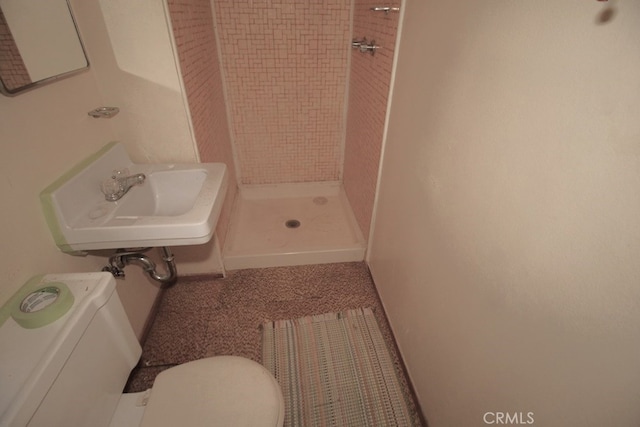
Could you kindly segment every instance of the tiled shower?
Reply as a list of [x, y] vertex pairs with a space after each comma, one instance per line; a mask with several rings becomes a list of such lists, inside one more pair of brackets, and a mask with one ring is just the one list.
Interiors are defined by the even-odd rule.
[[[201, 160], [223, 162], [230, 166], [231, 188], [216, 232], [222, 245], [229, 250], [237, 228], [246, 226], [237, 223], [245, 194], [253, 194], [262, 187], [269, 191], [288, 188], [297, 183], [312, 189], [315, 182], [340, 187], [348, 206], [345, 221], [351, 222], [362, 240], [358, 244], [361, 259], [369, 232], [376, 187], [399, 14], [372, 11], [377, 6], [399, 6], [399, 0], [384, 5], [368, 0], [323, 0], [319, 2], [291, 0], [255, 0], [247, 2], [228, 0], [168, 0], [168, 8], [195, 135]], [[351, 49], [351, 40], [363, 37], [374, 41], [381, 47], [372, 55]], [[283, 227], [283, 235], [274, 236], [273, 243], [285, 252], [292, 252], [284, 243], [294, 232]], [[283, 203], [274, 202], [272, 217], [286, 219]], [[304, 194], [308, 204], [322, 194]], [[311, 217], [323, 216], [323, 211], [316, 211]], [[311, 222], [301, 218], [302, 227]]]

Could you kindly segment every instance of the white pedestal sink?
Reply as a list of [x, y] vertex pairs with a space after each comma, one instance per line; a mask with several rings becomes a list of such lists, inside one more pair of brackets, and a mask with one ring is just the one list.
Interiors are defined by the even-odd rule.
[[[212, 238], [227, 189], [227, 166], [221, 163], [171, 164], [133, 164], [121, 143], [110, 143], [97, 153], [74, 167], [40, 193], [44, 214], [57, 246], [66, 252], [106, 249], [189, 245], [206, 243]], [[101, 183], [112, 175], [113, 171], [127, 168], [130, 174], [144, 174], [146, 178], [143, 183], [132, 187], [123, 197], [116, 201], [107, 201], [101, 190]]]

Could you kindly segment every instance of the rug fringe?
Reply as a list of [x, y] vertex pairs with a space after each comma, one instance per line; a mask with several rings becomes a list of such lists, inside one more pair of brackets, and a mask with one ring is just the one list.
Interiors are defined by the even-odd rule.
[[267, 321], [260, 325], [260, 329], [269, 328], [271, 329], [288, 327], [295, 324], [299, 324], [299, 325], [323, 322], [338, 319], [367, 315], [373, 315], [374, 313], [372, 309], [368, 307], [364, 307], [362, 308], [350, 309], [338, 312], [325, 313], [316, 315], [307, 316], [295, 319], [283, 320], [277, 320]]

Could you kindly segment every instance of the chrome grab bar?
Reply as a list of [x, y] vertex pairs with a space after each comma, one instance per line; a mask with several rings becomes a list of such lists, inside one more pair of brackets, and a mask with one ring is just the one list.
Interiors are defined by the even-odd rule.
[[378, 12], [380, 11], [385, 12], [385, 15], [388, 15], [390, 11], [391, 12], [399, 12], [401, 8], [397, 7], [390, 7], [386, 6], [384, 7], [371, 7], [370, 10]]

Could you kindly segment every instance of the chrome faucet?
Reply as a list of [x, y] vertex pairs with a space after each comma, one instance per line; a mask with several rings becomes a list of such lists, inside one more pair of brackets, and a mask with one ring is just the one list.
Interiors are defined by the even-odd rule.
[[144, 183], [146, 177], [143, 173], [128, 175], [128, 170], [114, 170], [112, 176], [104, 181], [102, 184], [101, 189], [104, 194], [107, 201], [116, 201], [123, 197], [133, 186]]

